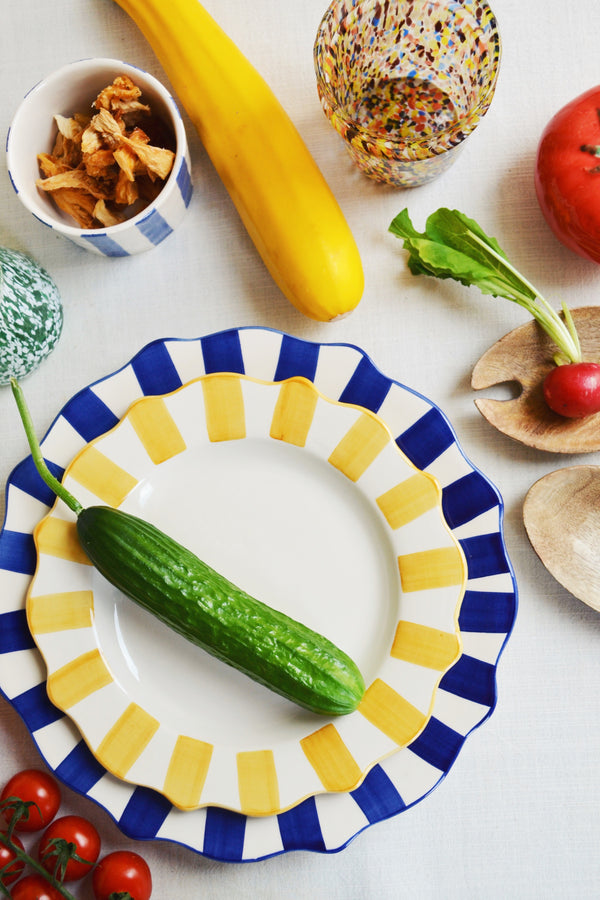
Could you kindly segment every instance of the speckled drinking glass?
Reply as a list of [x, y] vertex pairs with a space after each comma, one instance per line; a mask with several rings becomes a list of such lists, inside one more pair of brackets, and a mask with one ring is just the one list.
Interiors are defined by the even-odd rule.
[[334, 0], [321, 21], [313, 48], [318, 92], [325, 114], [345, 142], [351, 156], [362, 172], [375, 180], [398, 186], [417, 186], [432, 180], [450, 166], [467, 137], [474, 131], [491, 104], [499, 70], [501, 44], [495, 16], [485, 0], [439, 0]]

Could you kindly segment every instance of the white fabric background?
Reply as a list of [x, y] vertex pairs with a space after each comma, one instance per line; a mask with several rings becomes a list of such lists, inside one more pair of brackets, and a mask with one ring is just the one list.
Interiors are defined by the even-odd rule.
[[[366, 290], [360, 307], [347, 319], [330, 325], [308, 321], [280, 295], [257, 255], [187, 118], [196, 192], [183, 226], [157, 249], [140, 257], [113, 261], [94, 257], [50, 233], [22, 208], [9, 183], [3, 157], [0, 163], [0, 245], [27, 251], [49, 270], [62, 290], [66, 323], [60, 344], [41, 369], [26, 382], [27, 394], [40, 434], [47, 429], [59, 408], [82, 386], [118, 368], [148, 341], [162, 336], [193, 337], [224, 328], [252, 324], [270, 326], [308, 339], [352, 342], [362, 347], [385, 373], [412, 386], [439, 404], [449, 417], [468, 456], [499, 486], [506, 504], [506, 539], [520, 587], [520, 609], [514, 633], [499, 664], [497, 711], [468, 741], [447, 778], [426, 800], [400, 816], [370, 828], [339, 854], [324, 856], [301, 852], [247, 865], [217, 864], [175, 845], [153, 843], [140, 848], [152, 866], [157, 900], [179, 897], [361, 900], [406, 897], [422, 900], [597, 897], [600, 876], [597, 830], [600, 796], [599, 615], [565, 592], [542, 567], [527, 541], [522, 522], [522, 503], [529, 486], [546, 472], [577, 462], [598, 462], [598, 455], [563, 457], [530, 450], [495, 432], [475, 410], [469, 376], [476, 359], [498, 338], [528, 318], [522, 309], [452, 283], [411, 278], [399, 242], [386, 233], [390, 220], [406, 204], [418, 227], [437, 206], [458, 207], [496, 236], [514, 262], [557, 307], [563, 297], [572, 307], [599, 304], [600, 269], [564, 249], [549, 232], [537, 205], [532, 182], [536, 146], [545, 123], [558, 108], [597, 82], [599, 8], [595, 0], [569, 4], [555, 0], [492, 0], [504, 41], [501, 74], [492, 108], [450, 171], [428, 186], [405, 191], [376, 186], [357, 173], [318, 106], [312, 62], [312, 45], [325, 0], [207, 1], [205, 5], [267, 79], [292, 116], [339, 199], [359, 243], [366, 271]], [[92, 55], [121, 57], [166, 79], [149, 46], [126, 15], [111, 0], [22, 0], [3, 4], [0, 14], [0, 132], [4, 135], [21, 96], [42, 77], [67, 61]], [[12, 707], [0, 700], [0, 782], [39, 759], [31, 739]], [[27, 451], [9, 390], [0, 391], [0, 482]], [[100, 809], [65, 790], [65, 807], [92, 817], [104, 835], [106, 849], [132, 845]]]

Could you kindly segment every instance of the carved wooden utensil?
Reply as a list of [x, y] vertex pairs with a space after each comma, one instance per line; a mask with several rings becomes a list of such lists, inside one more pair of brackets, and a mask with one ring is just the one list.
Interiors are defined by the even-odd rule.
[[[475, 404], [484, 417], [497, 429], [512, 438], [534, 448], [557, 453], [579, 453], [600, 450], [600, 413], [581, 419], [566, 419], [551, 411], [544, 402], [542, 387], [543, 379], [553, 365], [553, 356], [557, 349], [534, 320], [509, 333], [492, 346], [478, 361], [472, 373], [471, 385], [474, 390], [482, 390], [502, 383], [517, 382], [521, 388], [520, 396], [510, 400], [476, 399]], [[584, 307], [571, 311], [580, 339], [584, 360], [591, 362], [600, 362], [600, 307]]]
[[533, 548], [549, 572], [573, 595], [600, 612], [600, 492], [600, 467], [581, 465], [555, 471], [543, 477], [531, 487], [526, 497], [523, 510], [524, 524]]

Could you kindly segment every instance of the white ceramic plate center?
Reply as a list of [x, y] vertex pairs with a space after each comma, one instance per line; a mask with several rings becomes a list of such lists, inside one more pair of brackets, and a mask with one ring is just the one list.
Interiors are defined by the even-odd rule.
[[[202, 446], [163, 463], [129, 495], [121, 508], [154, 523], [250, 594], [292, 616], [336, 642], [356, 661], [369, 684], [388, 653], [398, 615], [399, 577], [394, 551], [372, 504], [342, 474], [304, 449], [273, 440], [249, 439]], [[317, 728], [322, 719], [291, 704], [179, 637], [124, 597], [95, 572], [94, 587], [96, 626], [99, 646], [117, 680], [130, 696], [174, 729], [212, 742], [247, 747], [260, 746], [266, 736], [277, 741], [300, 738], [311, 720]]]

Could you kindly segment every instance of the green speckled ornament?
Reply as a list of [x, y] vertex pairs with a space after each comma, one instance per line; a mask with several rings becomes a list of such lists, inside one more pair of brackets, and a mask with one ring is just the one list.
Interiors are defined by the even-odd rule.
[[46, 271], [24, 253], [0, 247], [0, 384], [8, 384], [11, 376], [21, 378], [33, 371], [52, 350], [60, 337], [63, 321], [62, 303], [57, 287]]

